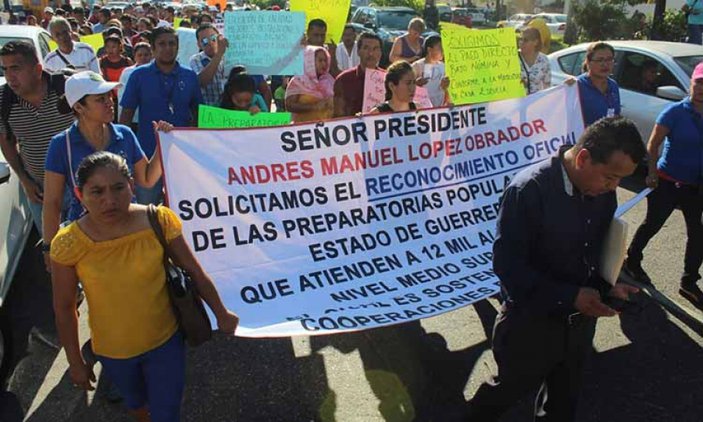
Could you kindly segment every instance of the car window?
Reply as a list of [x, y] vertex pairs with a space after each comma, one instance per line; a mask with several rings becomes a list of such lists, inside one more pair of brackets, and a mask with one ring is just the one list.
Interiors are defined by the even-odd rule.
[[417, 15], [412, 12], [385, 11], [383, 12], [379, 12], [378, 16], [379, 26], [382, 27], [393, 30], [407, 30], [409, 22]]
[[582, 72], [582, 66], [585, 58], [586, 52], [582, 51], [563, 56], [557, 59], [560, 67], [563, 72], [574, 76], [579, 75], [584, 72]]
[[48, 35], [44, 33], [40, 33], [39, 36], [39, 42], [41, 57], [44, 58], [46, 57], [50, 50], [49, 43], [49, 37]]
[[674, 57], [674, 61], [681, 67], [688, 76], [689, 79], [696, 65], [703, 61], [703, 56], [688, 56], [686, 57]]
[[682, 88], [671, 72], [659, 61], [654, 57], [644, 54], [632, 52], [623, 52], [620, 64], [618, 82], [621, 88], [638, 92], [643, 94], [655, 96], [657, 88], [661, 86], [675, 86]]

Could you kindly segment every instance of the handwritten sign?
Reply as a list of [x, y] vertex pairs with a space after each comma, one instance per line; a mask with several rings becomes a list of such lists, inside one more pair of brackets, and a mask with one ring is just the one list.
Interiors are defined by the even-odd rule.
[[521, 97], [525, 95], [525, 91], [520, 79], [520, 67], [514, 28], [505, 28], [486, 30], [472, 30], [456, 25], [442, 24], [442, 36], [447, 74], [451, 80], [450, 91], [454, 103], [459, 104], [487, 102], [504, 99]]
[[310, 20], [318, 18], [324, 20], [327, 25], [327, 37], [326, 42], [332, 42], [336, 44], [340, 42], [341, 38], [347, 19], [348, 12], [351, 4], [351, 0], [290, 0], [290, 10], [305, 12], [306, 16], [306, 27]]
[[[94, 50], [96, 52], [104, 46], [104, 40], [102, 34], [98, 32], [98, 34], [85, 35], [80, 37], [80, 41], [90, 45]], [[49, 46], [51, 52], [58, 48], [58, 46], [53, 40], [49, 40]]]
[[418, 109], [428, 109], [434, 107], [430, 98], [427, 88], [418, 86], [417, 85], [414, 96], [413, 101], [416, 105]]
[[385, 87], [384, 83], [385, 77], [385, 72], [381, 70], [374, 70], [366, 69], [365, 73], [364, 92], [362, 107], [362, 113], [367, 113], [376, 106], [385, 101]]
[[245, 66], [249, 74], [280, 75], [303, 75], [303, 50], [300, 41], [305, 31], [305, 14], [300, 12], [260, 11], [237, 11], [225, 13], [225, 35], [230, 42], [230, 46], [225, 54], [225, 64], [227, 68], [240, 64]]
[[222, 108], [200, 105], [198, 112], [198, 128], [214, 129], [223, 128], [234, 128], [265, 127], [287, 125], [291, 122], [291, 113], [274, 113], [260, 112], [253, 115], [246, 111], [239, 111], [223, 109]]

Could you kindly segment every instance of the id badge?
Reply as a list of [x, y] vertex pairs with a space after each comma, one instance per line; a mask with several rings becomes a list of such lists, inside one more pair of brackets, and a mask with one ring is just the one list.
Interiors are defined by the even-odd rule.
[[607, 117], [614, 117], [615, 115], [615, 109], [613, 108], [608, 108], [607, 111]]

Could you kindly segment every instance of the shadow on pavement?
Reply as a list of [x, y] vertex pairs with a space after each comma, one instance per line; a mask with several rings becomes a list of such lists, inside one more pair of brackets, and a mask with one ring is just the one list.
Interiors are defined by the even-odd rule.
[[[311, 338], [313, 353], [330, 345], [345, 354], [358, 350], [362, 361], [367, 382], [379, 402], [378, 409], [384, 420], [393, 422], [426, 421], [447, 422], [453, 417], [452, 413], [464, 403], [463, 392], [473, 368], [483, 352], [490, 347], [487, 340], [458, 351], [450, 351], [444, 338], [438, 333], [427, 333], [418, 321], [354, 333]], [[484, 300], [473, 305], [489, 338], [497, 312], [490, 302]], [[327, 422], [335, 419], [322, 419]]]

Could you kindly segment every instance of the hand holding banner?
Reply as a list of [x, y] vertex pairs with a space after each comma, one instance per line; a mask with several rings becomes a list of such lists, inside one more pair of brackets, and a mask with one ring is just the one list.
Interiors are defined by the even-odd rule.
[[329, 122], [245, 130], [176, 130], [158, 134], [169, 202], [183, 222], [183, 235], [216, 284], [225, 306], [238, 314], [242, 320], [237, 335], [255, 337], [327, 334], [385, 326], [430, 317], [485, 299], [499, 291], [498, 280], [492, 269], [492, 246], [501, 197], [512, 175], [528, 166], [554, 156], [562, 145], [574, 144], [584, 129], [576, 87], [561, 86], [517, 100], [334, 120]]
[[229, 110], [200, 104], [198, 112], [198, 128], [216, 129], [225, 128], [235, 128], [264, 127], [286, 125], [290, 124], [291, 120], [291, 114], [286, 112], [284, 113], [276, 113], [260, 112], [253, 115], [247, 111], [241, 111]]
[[248, 74], [259, 75], [303, 75], [303, 49], [300, 41], [305, 32], [305, 14], [300, 12], [264, 11], [238, 11], [225, 13], [225, 37], [229, 40], [230, 45], [225, 54], [225, 65], [228, 69], [235, 65], [240, 64], [246, 66]]
[[521, 82], [519, 58], [516, 43], [515, 32], [513, 28], [505, 28], [486, 30], [472, 30], [456, 25], [442, 23], [442, 38], [447, 74], [451, 80], [450, 91], [453, 102], [457, 104], [469, 104], [521, 97], [525, 95], [525, 89]]

